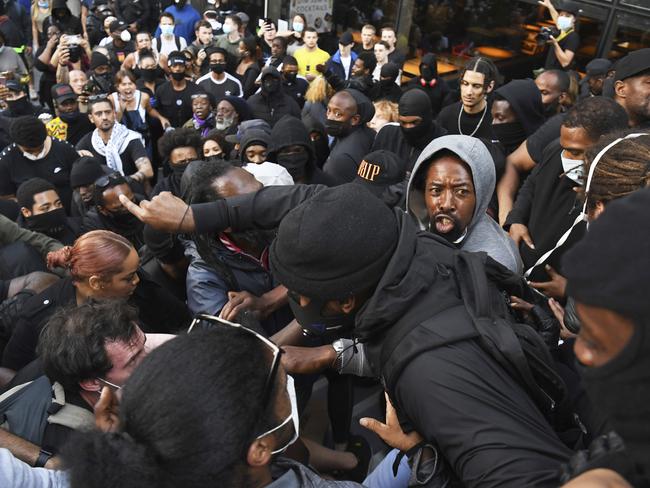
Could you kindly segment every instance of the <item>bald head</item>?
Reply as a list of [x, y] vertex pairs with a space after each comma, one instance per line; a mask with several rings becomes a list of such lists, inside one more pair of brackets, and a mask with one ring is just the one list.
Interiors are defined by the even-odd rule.
[[354, 97], [349, 93], [345, 91], [340, 91], [333, 96], [328, 103], [327, 110], [327, 119], [343, 123], [348, 123], [353, 126], [360, 124], [360, 116], [358, 112], [358, 106]]
[[69, 73], [69, 83], [76, 95], [80, 95], [82, 92], [84, 87], [88, 80], [88, 79], [84, 71], [78, 70], [71, 70]]

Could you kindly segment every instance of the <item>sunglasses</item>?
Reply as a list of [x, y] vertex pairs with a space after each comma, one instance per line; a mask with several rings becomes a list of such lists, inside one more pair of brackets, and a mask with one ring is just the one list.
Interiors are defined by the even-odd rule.
[[106, 188], [110, 186], [114, 186], [119, 184], [126, 183], [126, 181], [120, 173], [116, 172], [100, 177], [95, 181], [95, 186], [101, 189]]
[[208, 330], [219, 327], [229, 327], [234, 328], [251, 335], [262, 342], [267, 347], [271, 350], [273, 357], [272, 364], [266, 380], [262, 398], [264, 408], [269, 404], [271, 393], [280, 363], [280, 357], [283, 351], [275, 344], [268, 339], [257, 332], [240, 324], [231, 322], [212, 315], [204, 314], [197, 314], [191, 323], [188, 329], [188, 335], [196, 327], [200, 329]]
[[102, 94], [90, 95], [88, 98], [89, 101], [92, 102], [107, 100], [108, 99], [108, 95], [104, 93], [100, 93]]

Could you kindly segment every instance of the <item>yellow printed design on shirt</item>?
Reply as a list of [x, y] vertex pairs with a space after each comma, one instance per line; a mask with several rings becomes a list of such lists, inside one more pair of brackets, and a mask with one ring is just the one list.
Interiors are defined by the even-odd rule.
[[48, 135], [57, 139], [63, 141], [67, 140], [67, 134], [68, 124], [60, 119], [58, 116], [46, 124], [46, 128]]

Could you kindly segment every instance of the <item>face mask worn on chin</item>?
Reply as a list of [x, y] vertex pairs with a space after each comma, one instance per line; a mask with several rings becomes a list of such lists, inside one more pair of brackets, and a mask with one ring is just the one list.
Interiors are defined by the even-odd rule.
[[429, 140], [428, 139], [423, 141], [429, 133], [431, 127], [431, 123], [427, 123], [423, 119], [419, 124], [414, 127], [407, 128], [401, 127], [401, 130], [404, 137], [410, 145], [417, 148], [424, 147], [422, 144], [424, 141], [424, 145], [428, 144]]
[[328, 135], [339, 138], [344, 137], [348, 134], [350, 130], [350, 126], [349, 122], [345, 122], [328, 119], [326, 119], [325, 126], [326, 131]]
[[577, 160], [565, 158], [562, 151], [561, 157], [563, 170], [565, 176], [580, 185], [584, 185], [584, 164], [583, 160]]
[[27, 115], [34, 115], [34, 108], [27, 96], [25, 96], [15, 100], [7, 100], [7, 104], [12, 115], [16, 116]]
[[288, 417], [278, 426], [256, 437], [256, 439], [259, 439], [275, 432], [282, 428], [290, 422], [292, 422], [294, 431], [292, 438], [282, 447], [271, 452], [274, 455], [282, 453], [299, 438], [299, 416], [295, 389], [294, 380], [290, 375], [287, 375], [287, 381], [286, 386], [288, 395], [289, 395], [291, 407], [291, 411]]
[[558, 16], [557, 18], [556, 25], [558, 29], [562, 31], [566, 31], [572, 28], [573, 26], [573, 20], [571, 17], [563, 16]]
[[211, 71], [217, 74], [221, 74], [224, 73], [226, 65], [221, 63], [212, 63], [209, 65]]
[[123, 30], [120, 35], [120, 39], [124, 42], [129, 42], [131, 39], [131, 33], [127, 30]]
[[462, 243], [465, 238], [467, 234], [467, 228], [461, 230], [462, 224], [455, 216], [451, 215], [446, 215], [454, 222], [454, 226], [451, 231], [444, 233], [438, 232], [436, 224], [436, 216], [429, 218], [428, 231], [442, 237], [452, 244], [458, 246]]
[[33, 231], [40, 232], [50, 236], [54, 236], [62, 232], [65, 226], [67, 217], [64, 208], [60, 208], [41, 214], [28, 217], [25, 220], [27, 228]]
[[302, 307], [292, 294], [289, 294], [288, 299], [289, 304], [294, 316], [306, 335], [319, 337], [332, 334], [339, 336], [344, 332], [353, 328], [355, 321], [356, 313], [346, 314], [341, 314], [329, 316], [323, 316], [322, 311], [325, 305], [326, 301], [321, 299], [312, 299], [307, 306]]
[[493, 134], [500, 143], [510, 152], [520, 145], [527, 137], [522, 125], [518, 122], [509, 122], [511, 123], [492, 124], [492, 130]]
[[262, 87], [265, 92], [269, 94], [274, 93], [276, 93], [280, 88], [280, 80], [274, 79], [267, 79], [263, 81]]
[[42, 150], [36, 155], [27, 152], [23, 152], [23, 156], [27, 159], [32, 161], [36, 161], [45, 158], [48, 154], [51, 148], [52, 142], [50, 137], [46, 137]]

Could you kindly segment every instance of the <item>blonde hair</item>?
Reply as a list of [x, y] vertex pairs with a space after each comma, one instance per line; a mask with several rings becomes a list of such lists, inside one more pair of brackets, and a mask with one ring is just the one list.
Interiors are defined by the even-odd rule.
[[375, 110], [375, 115], [380, 117], [390, 122], [398, 122], [399, 111], [398, 108], [398, 104], [387, 100], [381, 100], [373, 103]]
[[305, 94], [305, 100], [312, 103], [323, 103], [334, 95], [335, 91], [329, 84], [325, 78], [321, 75], [319, 75], [311, 82], [307, 91]]

